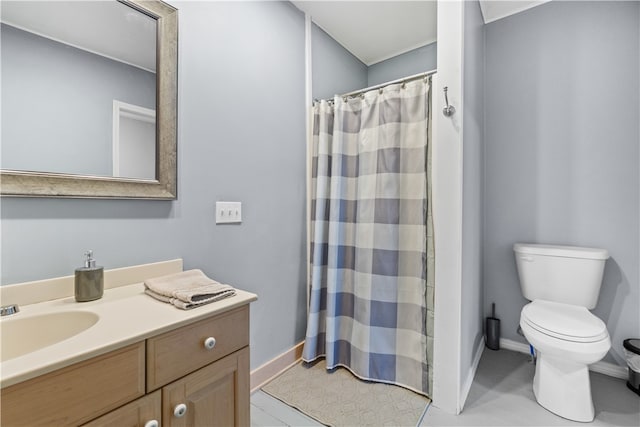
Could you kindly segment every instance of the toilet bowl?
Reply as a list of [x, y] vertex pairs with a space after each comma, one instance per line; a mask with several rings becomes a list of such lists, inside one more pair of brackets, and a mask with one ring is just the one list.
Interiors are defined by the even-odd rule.
[[601, 360], [611, 347], [610, 337], [603, 322], [583, 307], [540, 300], [536, 300], [523, 307], [520, 324], [525, 336], [537, 351], [537, 362], [533, 385], [534, 394], [539, 404], [555, 414], [574, 421], [589, 422], [594, 419], [594, 407], [592, 401], [588, 365]]
[[602, 359], [610, 349], [611, 342], [605, 323], [589, 311], [596, 306], [605, 261], [608, 257], [607, 251], [601, 249], [529, 244], [515, 244], [514, 248], [521, 287], [526, 298], [532, 301], [523, 307], [520, 319], [520, 325], [525, 337], [536, 350], [537, 361], [533, 385], [533, 391], [537, 401], [543, 407], [560, 416], [574, 421], [585, 422], [593, 421], [595, 412], [592, 400], [588, 366]]

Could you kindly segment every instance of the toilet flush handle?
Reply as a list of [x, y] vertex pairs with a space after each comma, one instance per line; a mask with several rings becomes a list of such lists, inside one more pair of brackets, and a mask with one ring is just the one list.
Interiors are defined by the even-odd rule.
[[521, 255], [519, 256], [520, 260], [530, 262], [534, 261], [534, 258], [531, 256], [523, 255]]

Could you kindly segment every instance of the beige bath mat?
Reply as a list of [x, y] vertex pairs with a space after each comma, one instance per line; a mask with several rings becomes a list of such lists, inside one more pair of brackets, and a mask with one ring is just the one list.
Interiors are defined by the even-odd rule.
[[357, 378], [343, 367], [327, 373], [325, 361], [321, 360], [313, 364], [298, 364], [291, 368], [262, 388], [263, 391], [293, 407], [324, 424], [337, 427], [348, 426], [417, 426], [430, 400], [423, 396], [398, 386], [364, 381]]

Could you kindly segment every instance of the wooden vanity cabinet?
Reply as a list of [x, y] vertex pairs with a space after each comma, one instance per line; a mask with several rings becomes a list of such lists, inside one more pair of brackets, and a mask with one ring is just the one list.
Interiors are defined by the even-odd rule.
[[[147, 391], [162, 387], [162, 412], [163, 426], [248, 426], [250, 409], [249, 394], [249, 310], [246, 306], [212, 318], [201, 321], [147, 340]], [[211, 337], [216, 341], [212, 348], [207, 348], [206, 342], [211, 344]]]
[[[248, 426], [250, 422], [249, 357], [249, 304], [170, 331], [124, 348], [3, 389], [1, 419], [3, 427], [27, 425], [82, 425], [86, 427], [105, 427], [138, 426], [142, 427], [179, 426]], [[95, 374], [100, 374], [97, 383]]]

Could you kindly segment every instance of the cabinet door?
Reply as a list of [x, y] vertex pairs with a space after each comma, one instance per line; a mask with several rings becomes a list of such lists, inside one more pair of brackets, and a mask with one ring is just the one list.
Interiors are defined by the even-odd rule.
[[204, 427], [221, 426], [246, 426], [250, 425], [249, 366], [249, 346], [244, 348], [191, 374], [166, 386], [162, 390], [163, 422], [165, 427], [200, 426]]
[[161, 424], [161, 418], [162, 414], [161, 407], [161, 393], [159, 389], [158, 391], [136, 400], [126, 405], [84, 425], [81, 427], [159, 427]]

